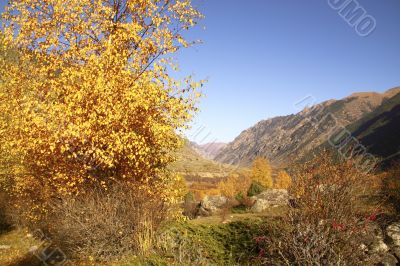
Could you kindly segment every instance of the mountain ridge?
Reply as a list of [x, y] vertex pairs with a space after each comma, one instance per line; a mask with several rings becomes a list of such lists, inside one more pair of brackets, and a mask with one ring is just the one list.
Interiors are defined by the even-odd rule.
[[240, 165], [245, 166], [249, 165], [255, 157], [260, 156], [267, 157], [275, 167], [283, 167], [295, 160], [304, 156], [312, 150], [322, 144], [327, 140], [329, 131], [325, 130], [320, 131], [318, 127], [327, 126], [320, 123], [329, 115], [334, 117], [337, 123], [345, 127], [354, 123], [367, 114], [372, 112], [377, 108], [385, 101], [400, 93], [400, 87], [395, 87], [382, 93], [372, 92], [363, 92], [355, 93], [339, 100], [328, 100], [305, 109], [295, 114], [262, 120], [244, 131], [216, 155], [215, 160], [223, 163]]

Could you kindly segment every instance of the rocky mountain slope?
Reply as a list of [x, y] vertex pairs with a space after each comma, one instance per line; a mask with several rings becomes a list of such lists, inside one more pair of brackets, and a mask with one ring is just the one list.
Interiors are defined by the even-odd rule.
[[263, 156], [268, 158], [274, 166], [279, 167], [284, 166], [293, 161], [303, 157], [315, 148], [326, 142], [329, 136], [330, 128], [329, 122], [335, 121], [335, 125], [340, 125], [346, 127], [358, 121], [367, 114], [372, 112], [384, 102], [392, 98], [400, 92], [400, 87], [389, 90], [384, 93], [366, 92], [353, 94], [341, 100], [330, 100], [306, 109], [296, 114], [278, 117], [262, 121], [250, 128], [242, 132], [234, 141], [230, 143], [216, 155], [215, 160], [223, 163], [234, 164], [244, 166], [248, 165], [258, 156]]
[[186, 178], [200, 177], [203, 178], [217, 178], [226, 177], [226, 175], [236, 169], [236, 167], [216, 162], [210, 159], [205, 158], [198, 150], [198, 145], [190, 141], [186, 141], [185, 146], [177, 153], [178, 160], [174, 163], [171, 166], [174, 171], [182, 175]]
[[193, 149], [198, 153], [204, 157], [208, 159], [214, 159], [217, 154], [224, 148], [225, 148], [227, 144], [226, 143], [218, 142], [214, 142], [203, 144], [198, 144], [194, 142], [191, 142], [190, 144]]

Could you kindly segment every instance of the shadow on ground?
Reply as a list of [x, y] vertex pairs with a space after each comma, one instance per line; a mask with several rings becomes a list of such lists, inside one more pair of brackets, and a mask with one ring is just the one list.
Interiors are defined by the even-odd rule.
[[50, 264], [45, 264], [40, 261], [37, 257], [31, 254], [28, 254], [23, 257], [13, 262], [6, 265], [7, 266], [41, 266], [48, 265]]

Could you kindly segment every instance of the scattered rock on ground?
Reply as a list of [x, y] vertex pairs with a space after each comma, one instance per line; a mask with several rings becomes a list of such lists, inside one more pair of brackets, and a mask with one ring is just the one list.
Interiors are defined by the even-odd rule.
[[365, 237], [365, 243], [368, 248], [368, 252], [369, 252], [378, 256], [380, 261], [378, 265], [387, 266], [393, 266], [400, 265], [400, 227], [400, 223], [394, 223], [386, 228], [386, 230], [381, 229], [381, 227], [376, 223], [372, 223], [368, 225]]

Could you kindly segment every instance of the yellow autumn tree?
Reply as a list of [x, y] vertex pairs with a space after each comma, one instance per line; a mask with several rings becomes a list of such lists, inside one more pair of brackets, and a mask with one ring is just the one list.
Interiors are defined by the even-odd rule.
[[179, 80], [173, 78], [170, 70], [177, 68], [170, 56], [181, 48], [190, 46], [194, 43], [184, 39], [183, 33], [195, 25], [202, 16], [192, 5], [190, 0], [51, 0], [45, 1], [25, 0], [21, 1], [10, 1], [2, 16], [1, 30], [3, 34], [1, 45], [5, 47], [0, 64], [1, 151], [3, 155], [18, 159], [8, 169], [8, 175], [13, 181], [15, 191], [30, 198], [41, 197], [59, 197], [83, 193], [88, 185], [99, 184], [105, 187], [115, 181], [141, 185], [144, 189], [157, 192], [167, 190], [178, 180], [166, 170], [166, 166], [175, 159], [173, 152], [182, 145], [180, 134], [190, 121], [198, 101], [200, 84], [189, 77]]
[[291, 178], [286, 171], [282, 170], [280, 171], [279, 171], [276, 177], [276, 178], [275, 182], [274, 187], [280, 189], [288, 189], [290, 186], [292, 182]]
[[266, 159], [262, 157], [257, 157], [253, 162], [251, 170], [252, 174], [252, 178], [254, 182], [255, 181], [259, 183], [266, 188], [270, 188], [273, 186], [272, 173], [272, 169], [267, 159]]
[[247, 195], [247, 192], [252, 182], [250, 175], [247, 175], [247, 173], [243, 171], [236, 171], [238, 172], [234, 172], [230, 173], [228, 177], [224, 180], [218, 183], [218, 188], [221, 194], [229, 198], [234, 198], [239, 195]]

